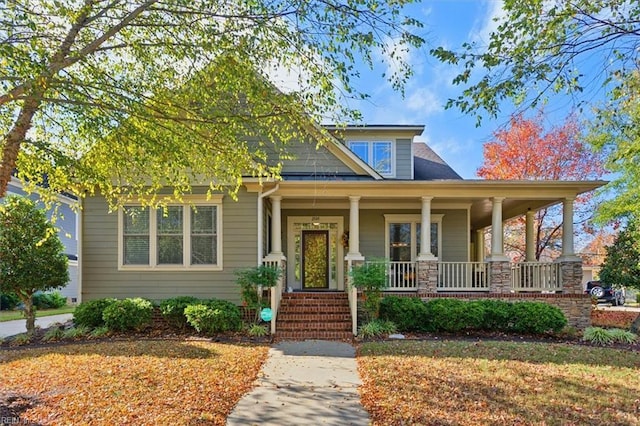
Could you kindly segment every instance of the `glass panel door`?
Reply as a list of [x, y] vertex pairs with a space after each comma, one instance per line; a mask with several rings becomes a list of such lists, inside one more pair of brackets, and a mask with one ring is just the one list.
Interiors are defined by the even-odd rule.
[[329, 266], [329, 230], [302, 230], [302, 287], [305, 289], [324, 289], [328, 288], [329, 280], [328, 266]]

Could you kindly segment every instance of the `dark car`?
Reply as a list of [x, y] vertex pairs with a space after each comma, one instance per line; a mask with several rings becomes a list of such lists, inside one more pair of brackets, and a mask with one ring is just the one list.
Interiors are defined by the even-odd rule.
[[599, 281], [588, 281], [585, 292], [598, 299], [598, 303], [610, 303], [614, 306], [620, 306], [624, 305], [625, 301], [624, 291], [612, 288], [610, 284], [603, 283]]

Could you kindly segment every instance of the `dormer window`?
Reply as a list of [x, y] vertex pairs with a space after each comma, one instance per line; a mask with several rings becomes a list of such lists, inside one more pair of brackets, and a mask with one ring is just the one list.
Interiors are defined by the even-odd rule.
[[348, 147], [360, 158], [382, 175], [388, 177], [392, 177], [395, 175], [394, 158], [394, 146], [392, 141], [366, 141], [354, 140], [348, 142]]

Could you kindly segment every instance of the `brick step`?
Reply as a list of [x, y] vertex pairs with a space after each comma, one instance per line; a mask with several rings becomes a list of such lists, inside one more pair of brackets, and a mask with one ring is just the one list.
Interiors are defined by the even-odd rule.
[[345, 299], [348, 300], [348, 295], [344, 292], [299, 292], [295, 293], [285, 293], [282, 295], [282, 299], [322, 299], [341, 300]]
[[288, 313], [294, 313], [299, 314], [299, 313], [322, 314], [349, 314], [351, 309], [347, 306], [332, 306], [316, 307], [289, 305], [282, 305], [278, 311], [279, 314]]
[[281, 303], [296, 305], [328, 305], [330, 306], [335, 305], [339, 305], [348, 304], [348, 299], [320, 299], [298, 298], [292, 299], [282, 299]]
[[285, 321], [283, 322], [278, 322], [276, 328], [277, 331], [321, 331], [325, 330], [346, 331], [351, 330], [351, 322], [316, 322], [318, 323], [300, 322]]
[[318, 331], [277, 331], [276, 338], [284, 340], [308, 340], [312, 339], [323, 340], [352, 340], [353, 338], [351, 331]]
[[313, 313], [307, 312], [295, 313], [285, 312], [287, 313], [279, 312], [278, 317], [278, 321], [305, 321], [309, 322], [324, 321], [344, 321], [351, 322], [351, 316], [348, 312], [346, 313]]

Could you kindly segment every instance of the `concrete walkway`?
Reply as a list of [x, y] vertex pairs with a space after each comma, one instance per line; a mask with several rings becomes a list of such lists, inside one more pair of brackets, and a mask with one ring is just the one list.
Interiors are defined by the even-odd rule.
[[[23, 319], [1, 322], [0, 323], [0, 338], [2, 338], [19, 334], [26, 332], [26, 321], [23, 317]], [[55, 323], [63, 323], [72, 319], [73, 315], [72, 313], [66, 314], [55, 315], [37, 318], [35, 324], [42, 328], [46, 328]]]
[[227, 426], [264, 425], [288, 425], [311, 424], [334, 425], [369, 425], [369, 416], [360, 403], [360, 399], [357, 389], [361, 382], [358, 375], [354, 347], [346, 343], [315, 340], [300, 342], [282, 342], [270, 348], [268, 358], [260, 373], [255, 388], [241, 399], [227, 420]]

